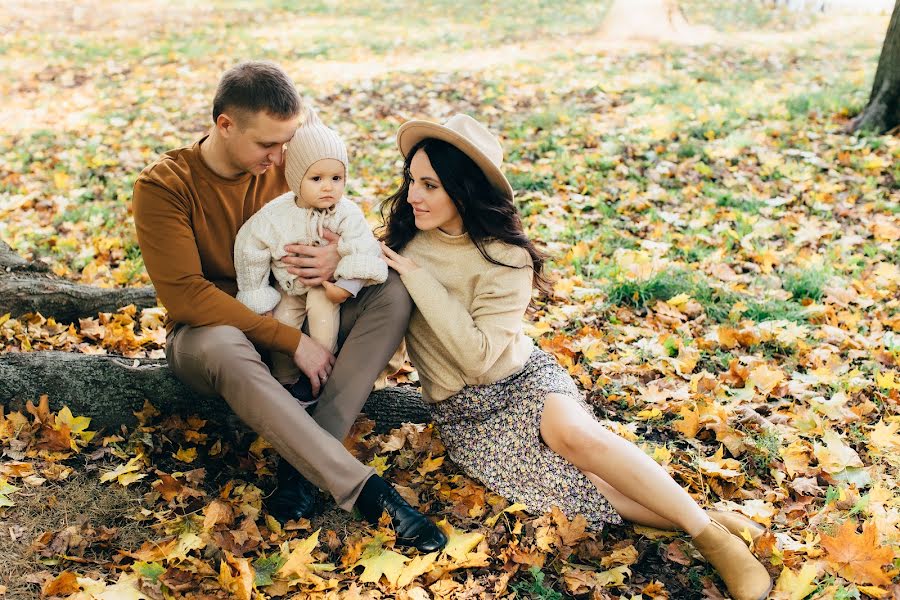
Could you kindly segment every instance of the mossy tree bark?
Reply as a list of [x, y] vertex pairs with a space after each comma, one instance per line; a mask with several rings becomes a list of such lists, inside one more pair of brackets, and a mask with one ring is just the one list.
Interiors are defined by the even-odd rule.
[[861, 114], [854, 119], [850, 127], [851, 132], [866, 131], [882, 134], [896, 129], [900, 123], [900, 0], [896, 0], [880, 56], [868, 104]]
[[[34, 352], [30, 353], [10, 353], [0, 356], [0, 403], [10, 409], [20, 409], [29, 399], [36, 403], [41, 395], [46, 394], [54, 411], [66, 405], [75, 415], [92, 417], [92, 428], [116, 429], [120, 424], [132, 425], [136, 420], [132, 412], [140, 411], [146, 399], [164, 414], [197, 415], [221, 418], [223, 411], [230, 412], [223, 399], [198, 395], [174, 376], [164, 360], [134, 359], [110, 356], [86, 355], [63, 352]], [[387, 431], [405, 422], [426, 423], [430, 421], [428, 408], [417, 391], [409, 388], [395, 387], [372, 392], [362, 411], [375, 421], [377, 431]]]
[[[230, 414], [223, 399], [197, 395], [174, 376], [164, 360], [136, 359], [104, 355], [89, 355], [61, 352], [10, 353], [0, 354], [0, 404], [10, 409], [19, 409], [29, 400], [36, 402], [46, 393], [54, 411], [66, 404], [74, 414], [92, 417], [92, 428], [114, 429], [123, 424], [129, 425], [137, 422], [133, 412], [140, 410], [146, 400], [165, 413], [186, 415], [197, 414], [213, 417]], [[123, 306], [134, 304], [140, 308], [157, 306], [154, 288], [107, 289], [75, 284], [48, 273], [45, 264], [24, 260], [0, 240], [0, 315], [10, 312], [14, 317], [33, 311], [65, 323], [81, 317], [95, 317], [98, 312], [114, 312]], [[371, 393], [362, 411], [376, 422], [376, 431], [387, 431], [405, 422], [424, 423], [430, 421], [428, 409], [417, 390], [395, 387]]]
[[71, 322], [83, 317], [95, 317], [100, 312], [114, 312], [120, 307], [134, 304], [139, 309], [157, 306], [155, 290], [151, 287], [107, 289], [75, 283], [53, 275], [43, 263], [27, 261], [19, 256], [4, 242], [0, 240], [0, 315], [8, 313], [15, 317], [28, 313], [40, 313], [46, 317], [53, 317], [60, 322]]

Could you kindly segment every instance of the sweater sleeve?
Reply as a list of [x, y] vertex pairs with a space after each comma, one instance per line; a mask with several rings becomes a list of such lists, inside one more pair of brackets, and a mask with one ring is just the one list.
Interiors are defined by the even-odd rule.
[[467, 308], [424, 268], [421, 267], [400, 276], [418, 309], [436, 336], [454, 359], [465, 378], [477, 378], [489, 370], [521, 330], [523, 317], [531, 297], [533, 271], [529, 267], [519, 268], [495, 266], [479, 277], [471, 309]]
[[176, 193], [142, 176], [135, 182], [133, 198], [133, 211], [138, 240], [146, 267], [160, 301], [166, 308], [172, 321], [197, 327], [219, 325], [229, 325], [240, 329], [254, 344], [292, 355], [301, 341], [300, 330], [281, 323], [274, 318], [258, 315], [204, 277], [189, 210], [184, 200]]
[[340, 237], [338, 244], [338, 252], [341, 258], [335, 271], [335, 277], [339, 279], [358, 279], [365, 280], [368, 284], [383, 283], [387, 278], [387, 265], [383, 259], [380, 246], [359, 207], [348, 200], [341, 200], [346, 203], [342, 208], [343, 213], [337, 226]]
[[264, 207], [242, 226], [236, 237], [234, 249], [234, 263], [238, 288], [237, 299], [258, 314], [273, 310], [280, 300], [280, 293], [269, 284], [272, 256], [266, 240], [277, 240], [271, 228], [268, 211]]

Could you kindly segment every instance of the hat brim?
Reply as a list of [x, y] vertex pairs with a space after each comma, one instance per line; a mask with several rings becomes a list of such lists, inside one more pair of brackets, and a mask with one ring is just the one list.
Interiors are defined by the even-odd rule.
[[493, 187], [511, 201], [515, 200], [513, 188], [501, 170], [479, 149], [467, 139], [453, 130], [433, 122], [421, 120], [413, 120], [405, 123], [399, 128], [397, 136], [397, 143], [402, 156], [406, 158], [410, 150], [418, 143], [427, 138], [432, 138], [441, 140], [451, 144], [472, 159], [485, 175]]

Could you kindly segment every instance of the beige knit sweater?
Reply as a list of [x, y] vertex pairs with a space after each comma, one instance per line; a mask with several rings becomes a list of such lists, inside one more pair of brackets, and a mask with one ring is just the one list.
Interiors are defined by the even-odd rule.
[[288, 295], [304, 295], [309, 288], [298, 283], [281, 260], [285, 255], [284, 245], [291, 244], [317, 245], [325, 243], [321, 231], [326, 228], [342, 236], [337, 246], [341, 259], [335, 271], [337, 280], [362, 280], [365, 285], [383, 283], [387, 277], [387, 266], [382, 257], [381, 249], [359, 207], [344, 197], [329, 209], [304, 208], [296, 205], [294, 192], [288, 192], [269, 202], [243, 225], [236, 236], [234, 251], [234, 264], [238, 289], [236, 298], [258, 314], [272, 310], [280, 300], [280, 293], [268, 283], [270, 271]]
[[526, 250], [500, 242], [490, 242], [486, 248], [489, 255], [500, 262], [521, 267], [515, 268], [493, 265], [482, 256], [467, 234], [452, 236], [435, 229], [418, 233], [400, 253], [420, 266], [401, 277], [415, 304], [406, 337], [409, 355], [419, 374], [425, 400], [434, 403], [444, 400], [468, 385], [481, 385], [493, 383], [520, 370], [533, 350], [533, 341], [523, 333], [523, 317], [531, 297], [533, 274], [530, 257]]

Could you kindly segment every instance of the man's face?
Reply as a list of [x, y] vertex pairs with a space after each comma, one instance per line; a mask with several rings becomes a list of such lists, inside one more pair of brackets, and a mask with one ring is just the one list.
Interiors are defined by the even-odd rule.
[[271, 166], [281, 164], [283, 160], [284, 146], [293, 136], [300, 122], [300, 115], [284, 120], [276, 119], [264, 111], [244, 116], [239, 120], [228, 119], [229, 123], [221, 126], [229, 161], [238, 175], [245, 172], [255, 175], [261, 175]]

